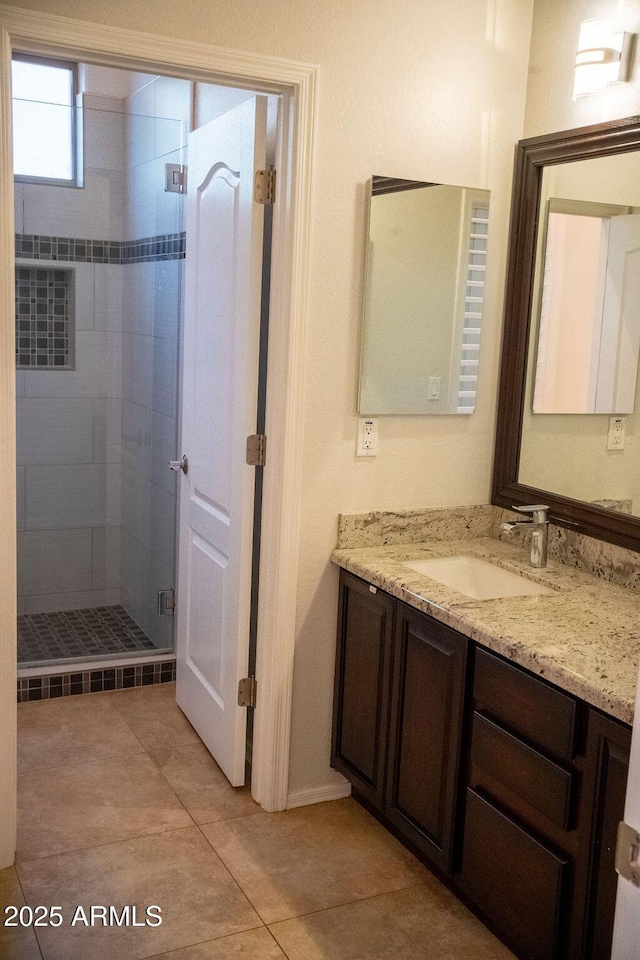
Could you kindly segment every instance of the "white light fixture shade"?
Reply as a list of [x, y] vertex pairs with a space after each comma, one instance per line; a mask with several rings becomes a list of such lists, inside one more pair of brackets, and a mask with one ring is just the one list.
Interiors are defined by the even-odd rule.
[[577, 51], [575, 61], [575, 73], [573, 99], [584, 95], [601, 92], [609, 85], [616, 82], [623, 82], [628, 79], [635, 34], [622, 32], [614, 33], [613, 21], [607, 18], [586, 20], [581, 24]]

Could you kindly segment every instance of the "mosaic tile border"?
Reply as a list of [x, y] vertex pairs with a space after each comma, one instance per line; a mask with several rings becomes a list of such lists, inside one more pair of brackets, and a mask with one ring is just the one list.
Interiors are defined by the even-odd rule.
[[22, 703], [97, 692], [126, 689], [160, 683], [173, 682], [176, 678], [176, 661], [174, 659], [155, 663], [138, 663], [121, 667], [79, 671], [75, 673], [55, 674], [38, 677], [17, 678], [17, 702]]
[[15, 255], [17, 259], [24, 259], [111, 264], [118, 265], [143, 262], [181, 259], [185, 258], [186, 242], [186, 232], [182, 232], [143, 238], [130, 241], [112, 241], [51, 236], [19, 234], [15, 234]]

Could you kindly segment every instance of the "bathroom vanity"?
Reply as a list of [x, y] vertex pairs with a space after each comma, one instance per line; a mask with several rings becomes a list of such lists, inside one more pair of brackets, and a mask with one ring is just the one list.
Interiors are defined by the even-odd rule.
[[[333, 732], [332, 765], [351, 782], [355, 796], [441, 876], [518, 955], [529, 960], [610, 960], [617, 878], [614, 868], [615, 833], [623, 812], [640, 641], [637, 630], [638, 594], [555, 562], [539, 572], [528, 568], [525, 550], [496, 540], [495, 510], [492, 536], [475, 536], [472, 522], [460, 537], [337, 549], [331, 559], [341, 566]], [[505, 596], [476, 600], [419, 572], [421, 561], [455, 557], [477, 558], [544, 590], [539, 596]]]

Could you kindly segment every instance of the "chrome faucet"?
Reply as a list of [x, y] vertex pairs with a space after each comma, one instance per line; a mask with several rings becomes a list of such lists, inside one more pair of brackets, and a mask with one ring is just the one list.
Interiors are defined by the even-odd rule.
[[531, 536], [530, 566], [542, 568], [547, 566], [549, 511], [548, 505], [537, 504], [533, 505], [512, 506], [513, 511], [532, 515], [531, 519], [515, 522], [506, 522], [501, 524], [501, 531], [510, 532], [522, 528], [531, 528]]

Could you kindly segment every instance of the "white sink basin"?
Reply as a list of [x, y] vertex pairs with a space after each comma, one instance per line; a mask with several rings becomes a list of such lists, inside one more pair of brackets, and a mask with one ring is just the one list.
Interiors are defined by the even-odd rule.
[[480, 600], [524, 596], [554, 595], [557, 591], [507, 570], [476, 556], [460, 556], [456, 557], [424, 559], [403, 565], [472, 598]]

